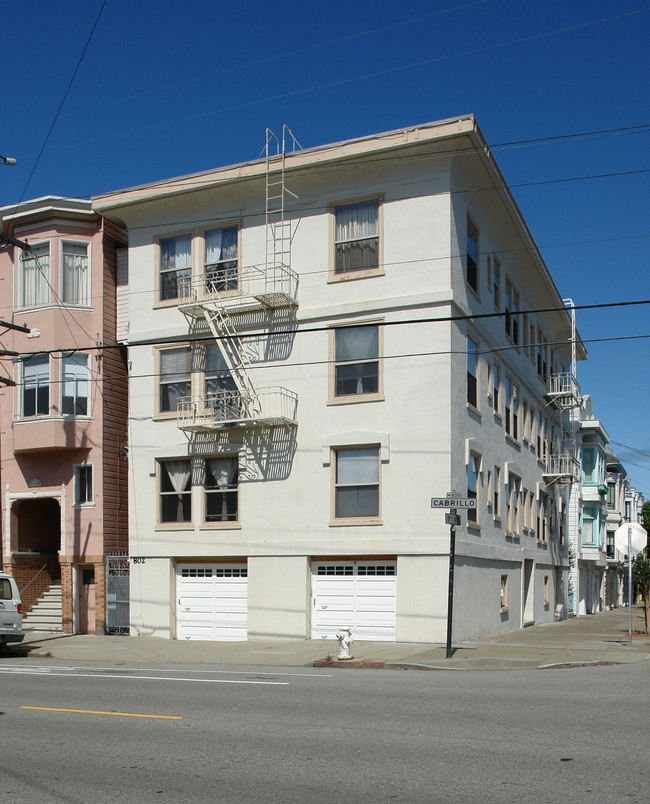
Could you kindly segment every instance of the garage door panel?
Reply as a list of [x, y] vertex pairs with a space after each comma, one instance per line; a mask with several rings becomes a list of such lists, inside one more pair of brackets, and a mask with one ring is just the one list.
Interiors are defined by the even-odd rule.
[[236, 565], [226, 564], [202, 564], [191, 566], [182, 565], [177, 568], [177, 591], [178, 595], [177, 616], [177, 638], [186, 640], [221, 641], [241, 641], [247, 639], [247, 573], [245, 564]]
[[394, 641], [396, 630], [396, 562], [342, 562], [313, 562], [312, 567], [312, 639], [336, 639], [336, 633], [343, 627], [351, 627], [354, 640]]

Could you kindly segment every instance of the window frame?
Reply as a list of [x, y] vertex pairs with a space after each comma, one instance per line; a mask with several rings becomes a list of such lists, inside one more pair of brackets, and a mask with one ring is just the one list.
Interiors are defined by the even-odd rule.
[[[73, 508], [89, 508], [95, 506], [94, 499], [94, 470], [93, 463], [82, 463], [73, 465], [73, 497], [74, 501]], [[81, 500], [81, 487], [86, 489], [85, 499]], [[82, 480], [81, 476], [82, 472], [87, 475], [82, 485]]]
[[[155, 404], [155, 412], [154, 414], [156, 418], [173, 418], [177, 416], [177, 408], [167, 410], [163, 409], [163, 390], [166, 385], [178, 384], [182, 382], [188, 382], [188, 392], [187, 396], [193, 397], [193, 350], [191, 345], [187, 344], [175, 344], [174, 346], [162, 348], [156, 347], [154, 352], [155, 358], [155, 381], [156, 385]], [[163, 375], [163, 354], [183, 350], [188, 352], [188, 365], [187, 380], [176, 380], [172, 382], [164, 383], [163, 376], [176, 376], [177, 373], [171, 372], [168, 374]], [[186, 395], [180, 395], [179, 399]]]
[[[92, 289], [91, 284], [92, 280], [91, 269], [91, 242], [86, 240], [76, 240], [69, 238], [61, 238], [59, 242], [59, 276], [60, 298], [62, 303], [67, 307], [92, 307]], [[65, 257], [70, 255], [66, 255], [65, 250], [66, 245], [79, 247], [83, 245], [86, 249], [85, 258], [86, 264], [85, 269], [84, 288], [83, 299], [79, 300], [71, 301], [65, 298], [65, 278], [66, 274], [65, 263]]]
[[[384, 401], [383, 368], [383, 337], [384, 331], [383, 320], [374, 319], [369, 321], [339, 323], [329, 327], [329, 393], [328, 404], [345, 404], [380, 401]], [[345, 329], [356, 329], [362, 327], [375, 327], [377, 331], [377, 358], [360, 358], [356, 360], [344, 360], [338, 361], [336, 357], [337, 349], [337, 333]], [[377, 362], [377, 390], [373, 391], [350, 394], [337, 394], [337, 371], [340, 366], [346, 366], [350, 367], [370, 364]]]
[[[60, 391], [60, 412], [62, 416], [81, 418], [91, 416], [90, 401], [90, 387], [91, 379], [89, 363], [90, 357], [89, 353], [82, 352], [63, 356], [60, 363], [61, 374]], [[76, 357], [85, 357], [85, 379], [81, 380], [74, 375], [72, 379], [67, 379], [68, 376], [65, 371], [66, 361]], [[77, 412], [76, 409], [79, 399], [85, 398], [77, 393], [77, 389], [80, 382], [86, 384], [86, 408], [85, 412]], [[65, 412], [65, 400], [69, 398], [73, 398], [73, 412]], [[75, 386], [75, 392], [73, 396], [66, 395], [66, 385], [73, 382]]]
[[476, 508], [467, 508], [467, 524], [468, 528], [480, 528], [480, 515], [481, 495], [480, 491], [481, 481], [481, 467], [482, 459], [480, 454], [474, 452], [470, 452], [469, 457], [469, 461], [466, 467], [467, 499], [476, 499]]
[[[467, 355], [467, 406], [479, 412], [480, 364], [479, 358], [480, 350], [480, 343], [474, 338], [472, 334], [466, 335]], [[474, 374], [471, 372], [470, 367], [473, 361]]]
[[519, 294], [515, 286], [507, 275], [504, 284], [504, 324], [505, 332], [510, 341], [515, 345], [519, 346]]
[[[186, 456], [176, 458], [168, 457], [156, 459], [156, 496], [157, 500], [156, 507], [156, 530], [188, 530], [194, 528], [193, 519], [193, 474], [194, 468], [192, 459]], [[189, 483], [189, 488], [184, 488], [182, 492], [177, 492], [173, 489], [163, 491], [163, 467], [172, 462], [179, 462], [186, 463], [189, 467], [189, 477], [185, 484]], [[163, 495], [171, 497], [175, 495], [179, 498], [187, 496], [189, 507], [189, 519], [177, 520], [163, 519]], [[171, 478], [167, 469], [169, 480], [171, 485]]]
[[[222, 297], [241, 295], [242, 285], [241, 236], [241, 221], [233, 221], [225, 224], [202, 229], [199, 236], [200, 240], [199, 252], [200, 274], [205, 292], [209, 295], [213, 293]], [[209, 265], [223, 264], [236, 262], [236, 286], [231, 288], [217, 289], [210, 290], [208, 286], [209, 279], [207, 269], [208, 265], [207, 260], [207, 240], [210, 233], [218, 231], [232, 230], [236, 230], [236, 242], [237, 254], [235, 260], [227, 259], [222, 259]]]
[[[329, 221], [329, 283], [379, 276], [384, 274], [383, 249], [383, 213], [384, 199], [383, 195], [373, 195], [364, 197], [341, 200], [330, 203], [327, 208]], [[337, 246], [336, 231], [337, 227], [336, 216], [336, 210], [348, 207], [361, 206], [370, 203], [377, 203], [377, 265], [365, 268], [359, 268], [337, 271]], [[363, 237], [356, 240], [345, 240], [340, 243], [349, 243], [373, 239], [369, 237]]]
[[[45, 417], [50, 415], [52, 404], [51, 394], [52, 382], [52, 362], [48, 354], [36, 353], [30, 358], [21, 362], [21, 380], [22, 386], [20, 396], [20, 418], [26, 420], [31, 420]], [[27, 390], [31, 390], [31, 385], [28, 389], [25, 373], [25, 369], [29, 362], [36, 358], [41, 358], [40, 365], [47, 365], [47, 375], [45, 381], [41, 384], [40, 380], [41, 376], [38, 373], [34, 375], [35, 381], [34, 390], [34, 413], [25, 413]], [[41, 400], [39, 392], [43, 389], [47, 389], [47, 405], [45, 411], [39, 410]]]
[[[194, 275], [195, 249], [195, 236], [193, 231], [189, 230], [185, 230], [177, 232], [167, 233], [157, 238], [155, 242], [156, 288], [156, 306], [164, 307], [178, 305], [183, 296], [180, 292], [179, 287], [180, 283], [177, 275], [176, 279], [176, 295], [163, 298], [163, 274], [169, 274], [180, 271], [188, 271], [189, 291]], [[163, 249], [162, 245], [163, 241], [176, 240], [187, 237], [189, 239], [189, 264], [180, 268], [167, 269], [163, 271], [162, 263]]]
[[[356, 444], [331, 447], [331, 503], [330, 526], [363, 525], [373, 525], [382, 524], [382, 478], [381, 455], [381, 444]], [[377, 481], [353, 484], [349, 483], [339, 483], [338, 477], [339, 469], [339, 458], [342, 453], [358, 451], [371, 451], [376, 452]], [[359, 488], [363, 486], [377, 488], [377, 515], [338, 516], [338, 490], [342, 488]]]
[[502, 517], [501, 514], [501, 467], [495, 464], [494, 469], [493, 503], [493, 513], [495, 521], [500, 522]]
[[[19, 258], [20, 267], [18, 289], [19, 296], [17, 308], [29, 310], [48, 306], [52, 304], [52, 244], [50, 238], [36, 243], [30, 243], [31, 252], [22, 251]], [[43, 255], [36, 255], [35, 252], [47, 248], [47, 266], [43, 273], [41, 280], [43, 287], [39, 289], [35, 280], [34, 282], [33, 293], [35, 301], [31, 303], [26, 303], [25, 263], [33, 261], [34, 267], [34, 278], [38, 277], [38, 259], [42, 259]], [[36, 300], [39, 290], [46, 297], [42, 300]]]
[[[220, 453], [205, 457], [202, 462], [202, 529], [218, 529], [237, 528], [241, 527], [240, 464], [240, 453], [232, 453]], [[217, 489], [208, 489], [208, 469], [218, 486], [218, 483], [208, 462], [214, 460], [231, 460], [235, 462], [235, 482], [233, 490], [230, 483], [225, 490]], [[208, 495], [221, 495], [235, 495], [236, 510], [234, 518], [222, 519], [208, 519], [209, 500]]]
[[508, 575], [503, 573], [500, 577], [500, 613], [506, 613], [509, 611], [508, 604]]
[[[466, 219], [465, 269], [465, 278], [467, 286], [471, 289], [476, 296], [480, 296], [480, 229], [468, 212]], [[471, 253], [470, 244], [470, 240], [473, 245], [473, 253]]]

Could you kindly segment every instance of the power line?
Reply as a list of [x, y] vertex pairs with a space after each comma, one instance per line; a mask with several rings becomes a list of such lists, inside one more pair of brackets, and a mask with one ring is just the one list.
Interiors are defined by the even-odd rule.
[[451, 54], [369, 73], [283, 93], [256, 100], [236, 104], [207, 112], [203, 112], [126, 131], [116, 133], [55, 149], [50, 153], [53, 153], [99, 143], [125, 136], [142, 133], [181, 123], [194, 121], [227, 112], [236, 111], [253, 106], [297, 96], [324, 89], [347, 85], [359, 81], [375, 78], [394, 73], [434, 64], [453, 59], [476, 55], [509, 46], [533, 41], [639, 15], [648, 12], [650, 8], [644, 8], [621, 14], [590, 21], [545, 32]]
[[[67, 348], [60, 347], [49, 350], [36, 350], [20, 353], [21, 358], [42, 354], [50, 355], [61, 352], [88, 352], [97, 350], [141, 346], [153, 346], [228, 340], [230, 336], [209, 334], [192, 337], [187, 334], [134, 341], [124, 344], [114, 344]], [[385, 327], [437, 323], [454, 323], [481, 319], [500, 318], [514, 315], [505, 311], [497, 312], [388, 321], [351, 322], [336, 325], [336, 329], [345, 328], [356, 328], [360, 326], [374, 326]], [[287, 329], [260, 330], [251, 332], [239, 333], [238, 337], [242, 340], [262, 339], [271, 336], [294, 335], [332, 331], [332, 327], [328, 325], [301, 327], [296, 322], [296, 327]], [[649, 299], [581, 305], [575, 305], [575, 310], [600, 309], [646, 305], [650, 304]], [[618, 341], [650, 338], [650, 334], [606, 337], [582, 340], [583, 343]], [[532, 309], [519, 311], [520, 315], [528, 314], [559, 312], [567, 313], [567, 308], [563, 306]], [[481, 350], [481, 354], [524, 348], [524, 344], [513, 344], [505, 347]], [[544, 341], [545, 345], [568, 345], [570, 339], [550, 343]], [[542, 345], [536, 342], [527, 346]], [[361, 312], [362, 317], [368, 313]]]

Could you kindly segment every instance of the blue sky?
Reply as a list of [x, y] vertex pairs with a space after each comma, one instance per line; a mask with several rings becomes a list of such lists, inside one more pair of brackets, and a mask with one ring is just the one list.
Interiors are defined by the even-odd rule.
[[[187, 0], [182, 4], [168, 0], [105, 0], [93, 0], [52, 2], [27, 0], [3, 9], [3, 44], [0, 53], [4, 100], [0, 131], [0, 153], [19, 159], [18, 166], [0, 168], [0, 205], [49, 194], [82, 197], [258, 157], [263, 146], [265, 129], [279, 130], [287, 122], [304, 148], [473, 112], [510, 185], [561, 293], [579, 305], [650, 298], [648, 268], [650, 189], [650, 9], [643, 1], [551, 0], [541, 4], [510, 0], [413, 0], [402, 5], [379, 0], [327, 4], [243, 2], [232, 4]], [[578, 329], [587, 346], [590, 360], [578, 365], [578, 379], [637, 487], [650, 499], [650, 434], [646, 409], [650, 379], [650, 338], [632, 337], [650, 335], [650, 305], [578, 312]]]

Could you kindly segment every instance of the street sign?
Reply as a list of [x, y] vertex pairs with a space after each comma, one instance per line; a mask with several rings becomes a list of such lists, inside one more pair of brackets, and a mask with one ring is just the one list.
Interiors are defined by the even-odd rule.
[[446, 498], [431, 498], [431, 507], [445, 509], [457, 508], [476, 509], [476, 498], [445, 497]]

